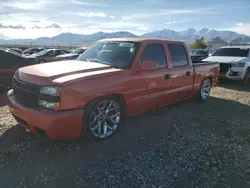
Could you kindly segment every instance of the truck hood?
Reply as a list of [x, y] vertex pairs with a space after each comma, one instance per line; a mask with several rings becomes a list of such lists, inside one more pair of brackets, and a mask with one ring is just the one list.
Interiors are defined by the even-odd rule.
[[205, 59], [202, 60], [204, 61], [208, 61], [222, 63], [236, 63], [244, 61], [248, 59], [249, 58], [243, 57], [236, 57], [220, 56], [211, 56]]
[[117, 72], [122, 70], [120, 69], [116, 69], [111, 67], [107, 65], [102, 64], [93, 62], [78, 61], [74, 60], [69, 60], [71, 61], [63, 61], [34, 65], [21, 68], [16, 72], [15, 77], [25, 82], [26, 82], [39, 85], [61, 85], [66, 83], [67, 82], [78, 79], [83, 78], [87, 78], [99, 75], [99, 76], [102, 75]]

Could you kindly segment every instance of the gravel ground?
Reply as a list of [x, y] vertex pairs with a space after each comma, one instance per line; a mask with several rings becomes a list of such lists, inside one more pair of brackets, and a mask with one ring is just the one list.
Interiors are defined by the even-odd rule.
[[211, 98], [203, 104], [192, 100], [169, 106], [141, 115], [128, 119], [123, 125], [121, 131], [112, 138], [102, 142], [89, 142], [83, 139], [61, 142], [52, 142], [44, 138], [40, 138], [17, 127], [6, 106], [5, 96], [0, 97], [0, 187], [77, 187], [208, 187], [224, 187], [229, 188], [234, 187], [239, 188], [250, 187], [250, 86], [241, 86], [237, 83], [223, 83], [213, 90]]

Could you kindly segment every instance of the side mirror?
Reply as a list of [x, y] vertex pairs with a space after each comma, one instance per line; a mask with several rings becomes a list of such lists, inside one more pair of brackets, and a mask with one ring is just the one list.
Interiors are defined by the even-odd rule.
[[156, 61], [152, 60], [145, 60], [141, 62], [141, 70], [148, 71], [153, 71], [158, 69]]

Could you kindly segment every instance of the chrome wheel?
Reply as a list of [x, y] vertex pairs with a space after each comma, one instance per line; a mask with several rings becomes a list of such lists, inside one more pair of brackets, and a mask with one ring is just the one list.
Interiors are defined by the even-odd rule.
[[95, 106], [90, 114], [89, 122], [90, 130], [93, 135], [98, 138], [105, 138], [111, 136], [116, 130], [117, 129], [120, 122], [121, 116], [121, 112], [119, 104], [116, 101], [112, 100], [105, 100], [101, 101]]
[[211, 88], [211, 84], [209, 79], [205, 79], [202, 84], [201, 89], [201, 96], [202, 100], [206, 100], [209, 96]]

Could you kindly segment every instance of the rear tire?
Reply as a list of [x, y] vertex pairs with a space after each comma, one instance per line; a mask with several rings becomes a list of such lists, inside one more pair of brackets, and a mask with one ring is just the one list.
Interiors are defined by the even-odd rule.
[[44, 60], [39, 60], [38, 63], [41, 64], [47, 62]]
[[96, 140], [98, 141], [107, 139], [113, 136], [120, 128], [120, 124], [123, 116], [122, 113], [123, 112], [121, 102], [116, 98], [112, 96], [108, 96], [103, 98], [91, 101], [85, 108], [84, 111], [84, 119], [82, 133], [83, 136], [87, 136], [90, 140]]
[[200, 89], [197, 95], [197, 99], [200, 101], [205, 101], [209, 98], [212, 85], [210, 79], [208, 78], [206, 78], [202, 81]]
[[246, 85], [247, 85], [249, 80], [250, 74], [250, 69], [248, 68], [244, 76], [243, 80], [243, 84]]

